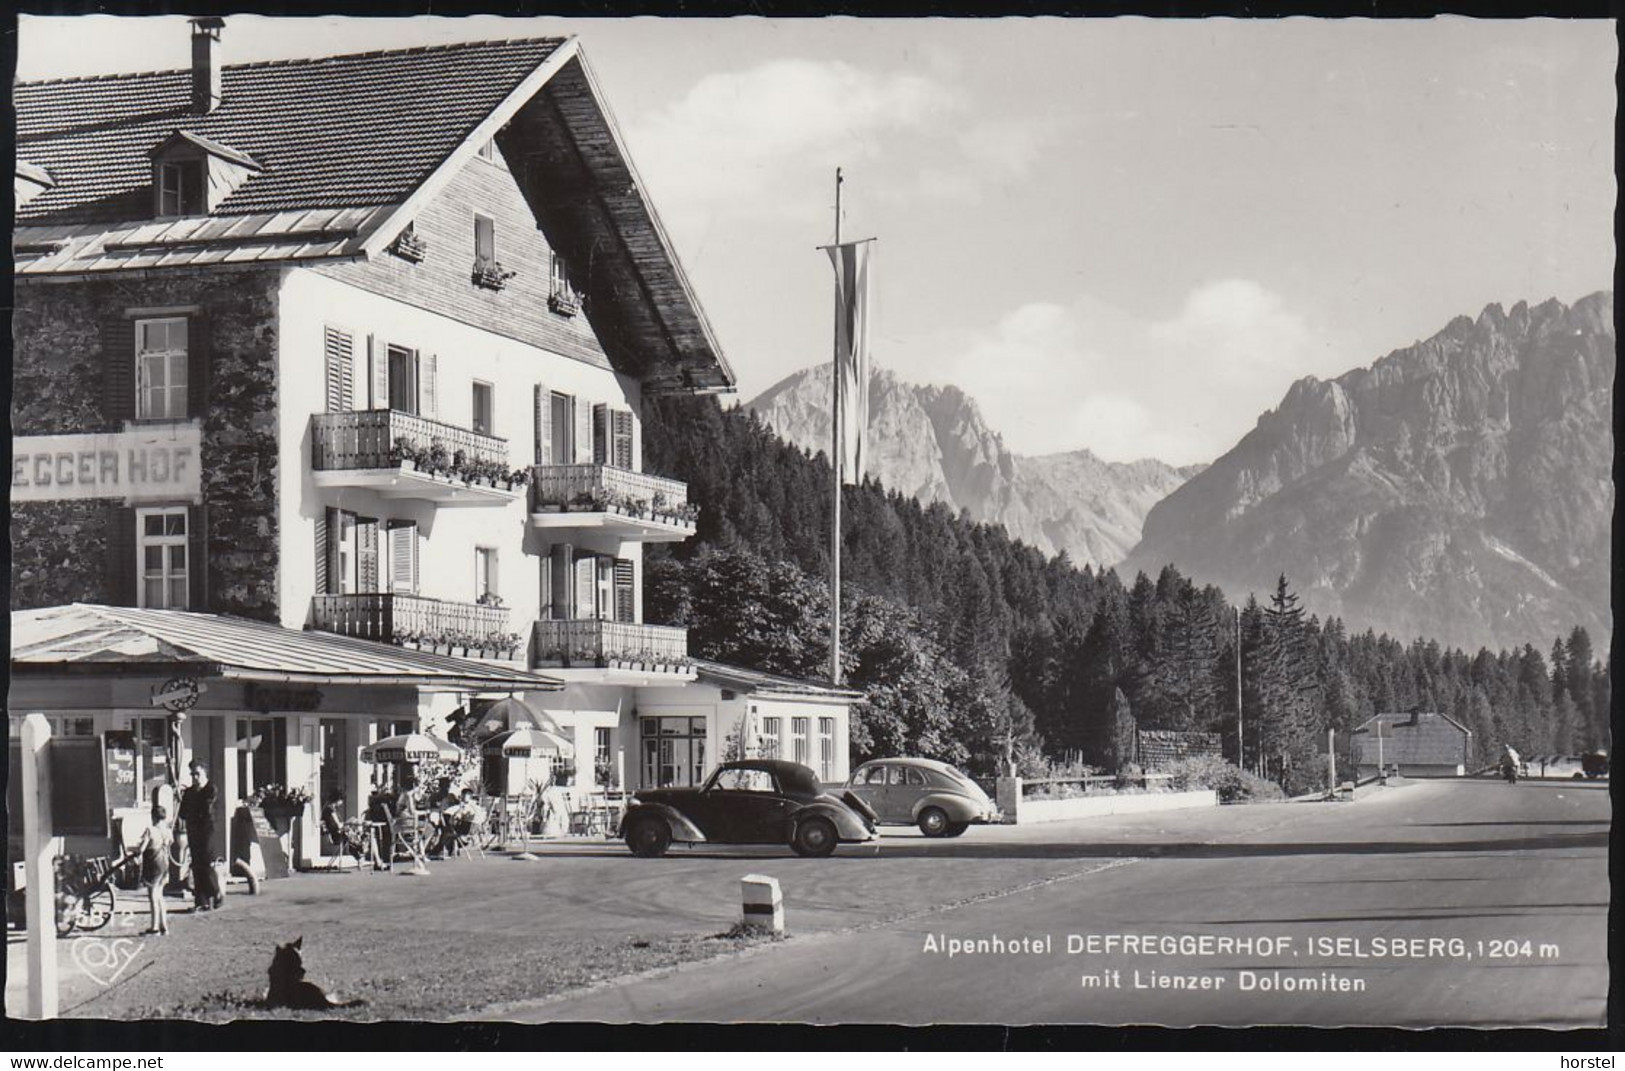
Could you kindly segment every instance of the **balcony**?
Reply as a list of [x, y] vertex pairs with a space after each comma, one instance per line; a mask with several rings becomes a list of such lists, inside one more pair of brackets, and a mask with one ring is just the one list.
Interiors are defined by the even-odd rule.
[[649, 675], [663, 674], [689, 678], [694, 674], [688, 657], [686, 628], [592, 619], [578, 620], [545, 620], [536, 622], [533, 667], [544, 668], [621, 670]]
[[436, 599], [411, 594], [385, 593], [315, 595], [312, 601], [313, 628], [325, 632], [458, 656], [510, 659], [518, 657], [522, 640], [519, 634], [508, 632], [508, 608]]
[[505, 506], [522, 496], [525, 476], [509, 471], [507, 441], [405, 412], [390, 409], [315, 414], [312, 419], [312, 462], [316, 486], [372, 489], [387, 498], [407, 498], [430, 501], [446, 506]]
[[619, 540], [641, 542], [681, 542], [696, 534], [698, 509], [688, 503], [686, 483], [602, 464], [540, 465], [531, 470], [531, 524], [540, 529], [594, 529]]

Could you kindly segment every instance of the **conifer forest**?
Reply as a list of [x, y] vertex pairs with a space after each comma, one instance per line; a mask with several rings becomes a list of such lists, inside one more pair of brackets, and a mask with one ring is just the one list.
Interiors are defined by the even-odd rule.
[[[1379, 712], [1439, 711], [1470, 729], [1477, 764], [1488, 765], [1508, 742], [1526, 756], [1608, 747], [1610, 669], [1584, 628], [1501, 651], [1445, 649], [1431, 639], [1350, 631], [1341, 620], [1305, 614], [1289, 576], [1237, 606], [1214, 586], [1197, 586], [1170, 562], [1155, 576], [1127, 576], [1045, 555], [992, 527], [887, 491], [872, 480], [844, 490], [842, 512], [842, 663], [844, 684], [866, 695], [852, 719], [852, 761], [902, 754], [937, 758], [986, 776], [1013, 764], [1030, 777], [1064, 758], [1111, 771], [1123, 766], [1123, 727], [1220, 733], [1226, 757], [1296, 793], [1324, 787], [1325, 765], [1317, 753], [1329, 727], [1345, 734]], [[696, 539], [651, 549], [646, 560], [646, 620], [688, 627], [692, 654], [811, 680], [828, 681], [828, 574], [831, 472], [824, 453], [811, 455], [783, 442], [751, 412], [704, 398], [662, 398], [648, 405], [643, 446], [648, 470], [684, 480], [701, 511]], [[1237, 633], [1244, 754], [1237, 755]]]

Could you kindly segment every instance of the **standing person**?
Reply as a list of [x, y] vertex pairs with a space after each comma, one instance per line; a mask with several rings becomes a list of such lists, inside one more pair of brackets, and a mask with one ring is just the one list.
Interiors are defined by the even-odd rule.
[[209, 781], [207, 769], [202, 763], [195, 761], [190, 764], [191, 784], [184, 792], [178, 810], [178, 816], [185, 827], [189, 845], [195, 905], [198, 911], [211, 910], [224, 905], [213, 864], [212, 837], [213, 839], [217, 790]]
[[163, 892], [169, 871], [171, 831], [167, 814], [161, 806], [154, 806], [151, 824], [143, 834], [138, 850], [140, 857], [140, 880], [147, 890], [151, 917], [146, 935], [167, 935], [168, 931]]

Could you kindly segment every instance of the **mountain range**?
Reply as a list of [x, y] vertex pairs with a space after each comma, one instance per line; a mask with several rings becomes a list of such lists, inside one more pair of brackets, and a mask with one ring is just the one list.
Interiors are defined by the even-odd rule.
[[[1124, 463], [1103, 461], [1087, 450], [1032, 457], [1013, 455], [984, 419], [976, 402], [956, 387], [908, 384], [889, 370], [877, 369], [871, 373], [868, 472], [889, 489], [928, 504], [940, 502], [978, 522], [1002, 524], [1011, 536], [1052, 555], [1064, 550], [1076, 565], [1111, 566], [1120, 561], [1139, 541], [1143, 519], [1150, 508], [1199, 470], [1200, 466], [1175, 467], [1152, 458]], [[786, 441], [810, 450], [828, 452], [831, 441], [829, 364], [792, 374], [747, 404]]]
[[1534, 307], [1488, 305], [1475, 320], [1459, 316], [1436, 335], [1329, 381], [1305, 377], [1232, 449], [1154, 506], [1144, 520], [1142, 541], [1124, 561], [1123, 570], [1156, 570], [1166, 561], [1233, 594], [1268, 591], [1284, 572], [1311, 611], [1407, 639], [1423, 635], [1451, 645], [1504, 647], [1548, 640], [1582, 624], [1603, 647], [1611, 633], [1610, 584], [1615, 343], [1612, 293], [1599, 292], [1566, 306], [1553, 299]]
[[[1437, 334], [1334, 379], [1301, 378], [1240, 442], [1210, 465], [1178, 468], [1159, 461], [1105, 462], [1086, 450], [1036, 457], [1010, 454], [971, 398], [955, 387], [910, 385], [883, 369], [871, 378], [870, 472], [889, 488], [925, 502], [942, 502], [1049, 553], [1065, 551], [1077, 565], [1115, 566], [1126, 577], [1171, 563], [1198, 581], [1216, 583], [1233, 597], [1270, 591], [1283, 573], [1311, 612], [1407, 639], [1423, 636], [1470, 649], [1535, 643], [1583, 625], [1602, 647], [1611, 635], [1612, 410], [1615, 351], [1612, 293], [1599, 292], [1573, 303], [1489, 305], [1476, 318], [1458, 317]], [[747, 404], [783, 438], [810, 450], [829, 450], [829, 365], [793, 374]]]

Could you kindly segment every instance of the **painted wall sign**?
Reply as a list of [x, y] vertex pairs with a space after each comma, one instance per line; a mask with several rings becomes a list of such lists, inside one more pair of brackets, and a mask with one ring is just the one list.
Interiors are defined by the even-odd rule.
[[200, 462], [201, 428], [196, 421], [176, 424], [147, 425], [116, 433], [14, 437], [10, 497], [13, 502], [114, 498], [131, 502], [201, 498]]

